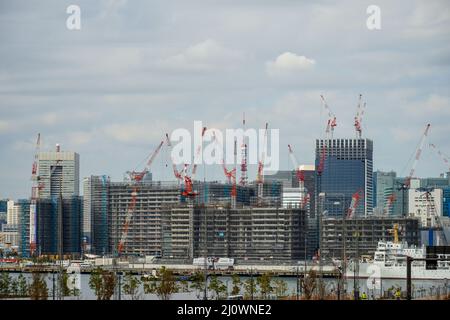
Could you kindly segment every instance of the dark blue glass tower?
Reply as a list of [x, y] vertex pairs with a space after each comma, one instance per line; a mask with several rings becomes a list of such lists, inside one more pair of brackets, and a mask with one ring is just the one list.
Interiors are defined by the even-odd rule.
[[322, 140], [316, 140], [316, 168], [320, 168], [323, 170], [318, 170], [316, 176], [316, 199], [320, 202], [318, 206], [318, 210], [322, 211], [327, 211], [327, 215], [341, 217], [347, 211], [350, 206], [353, 194], [360, 191], [362, 195], [359, 201], [356, 211], [355, 216], [365, 216], [373, 211], [373, 142], [368, 139], [324, 139]]

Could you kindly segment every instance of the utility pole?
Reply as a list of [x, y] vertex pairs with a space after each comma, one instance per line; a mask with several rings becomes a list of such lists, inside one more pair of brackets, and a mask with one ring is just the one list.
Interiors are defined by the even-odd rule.
[[61, 175], [59, 181], [59, 186], [58, 209], [58, 251], [60, 263], [59, 268], [59, 283], [58, 300], [64, 300], [64, 292], [63, 275], [64, 271], [63, 260], [64, 259], [63, 254], [63, 242], [64, 244], [63, 237], [63, 204], [62, 187], [63, 169], [61, 166]]
[[207, 286], [208, 272], [207, 257], [208, 259], [207, 248], [207, 211], [206, 204], [203, 205], [204, 221], [204, 295], [203, 300], [207, 300]]
[[358, 231], [353, 234], [356, 239], [356, 252], [354, 260], [354, 299], [357, 300], [359, 299], [359, 282], [357, 278], [358, 276], [359, 278], [359, 237], [360, 235]]

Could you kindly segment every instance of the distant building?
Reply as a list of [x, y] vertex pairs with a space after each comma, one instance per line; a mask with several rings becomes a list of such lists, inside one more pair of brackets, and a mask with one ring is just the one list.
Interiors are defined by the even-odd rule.
[[388, 200], [394, 193], [396, 186], [395, 179], [397, 174], [393, 171], [387, 172], [380, 171], [376, 171], [373, 178], [374, 182], [374, 213], [379, 215], [380, 214], [385, 214], [385, 210], [388, 210], [387, 214], [392, 215], [393, 213], [393, 205], [387, 206]]
[[108, 213], [108, 203], [110, 178], [104, 175], [102, 176], [91, 176], [83, 179], [83, 242], [82, 244], [84, 252], [88, 252], [99, 255], [102, 255], [110, 252], [109, 234], [110, 216]]
[[[38, 254], [43, 255], [59, 255], [59, 250], [60, 229], [59, 224], [60, 223], [58, 210], [60, 198], [54, 198], [51, 200], [43, 199], [38, 202], [37, 231], [37, 246]], [[81, 252], [82, 226], [82, 201], [80, 197], [74, 197], [62, 199], [62, 253], [66, 256], [70, 256], [76, 258], [80, 257]]]
[[324, 208], [330, 216], [343, 214], [341, 208], [337, 208], [333, 205], [336, 201], [342, 203], [345, 209], [349, 208], [353, 194], [361, 190], [364, 196], [359, 203], [356, 209], [356, 216], [366, 216], [372, 213], [373, 209], [373, 144], [372, 140], [366, 139], [325, 139], [321, 140], [316, 140], [316, 168], [324, 167], [321, 173], [317, 171], [316, 178], [316, 200], [319, 193], [325, 194]]
[[420, 227], [434, 227], [438, 225], [436, 220], [436, 216], [442, 216], [442, 205], [443, 193], [442, 189], [433, 189], [428, 192], [422, 189], [411, 189], [408, 191], [409, 203], [409, 212], [410, 216], [418, 218], [420, 221]]
[[59, 146], [57, 146], [57, 150], [53, 152], [40, 152], [38, 155], [38, 175], [43, 187], [40, 192], [40, 198], [51, 198], [59, 196], [60, 184], [63, 198], [70, 198], [74, 196], [79, 196], [79, 173], [80, 161], [79, 156], [76, 152], [60, 151]]
[[344, 243], [342, 238], [346, 239], [346, 254], [347, 258], [364, 255], [373, 255], [377, 247], [378, 241], [394, 241], [394, 225], [398, 224], [399, 234], [399, 241], [405, 241], [410, 245], [420, 245], [419, 221], [414, 218], [390, 217], [358, 217], [345, 220], [345, 236], [343, 237], [344, 232], [344, 220], [337, 218], [324, 218], [322, 221], [322, 248], [321, 252], [325, 259], [329, 259], [334, 258], [341, 259], [343, 255]]
[[13, 200], [9, 200], [7, 203], [7, 224], [12, 225], [18, 225], [19, 219], [20, 206], [16, 204], [15, 203]]

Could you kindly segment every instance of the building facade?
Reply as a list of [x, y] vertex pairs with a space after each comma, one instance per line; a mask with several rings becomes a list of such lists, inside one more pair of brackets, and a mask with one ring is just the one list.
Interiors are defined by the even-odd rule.
[[377, 247], [378, 241], [394, 241], [394, 227], [397, 223], [399, 232], [399, 241], [405, 241], [410, 245], [419, 245], [420, 241], [419, 220], [414, 218], [390, 217], [360, 217], [351, 219], [325, 218], [322, 221], [321, 233], [322, 237], [321, 241], [322, 247], [321, 251], [322, 255], [325, 259], [333, 259], [331, 258], [342, 259], [344, 248], [344, 243], [343, 238], [345, 238], [345, 253], [347, 258], [364, 255], [373, 255]]
[[295, 208], [281, 208], [247, 207], [231, 208], [231, 206], [205, 205], [207, 206], [177, 205], [166, 207], [163, 213], [163, 258], [177, 259], [186, 262], [195, 258], [207, 256], [217, 258], [224, 257], [233, 258], [240, 263], [247, 261], [256, 261], [268, 263], [273, 263], [283, 261], [287, 262], [303, 260], [305, 256], [305, 240], [306, 218], [305, 211]]
[[61, 188], [63, 198], [70, 198], [73, 196], [79, 196], [79, 173], [80, 159], [78, 154], [74, 152], [62, 151], [57, 146], [57, 151], [51, 152], [40, 152], [38, 155], [38, 172], [39, 180], [42, 184], [42, 188], [40, 191], [40, 198], [50, 198], [59, 196], [60, 186]]
[[108, 230], [110, 216], [108, 213], [108, 205], [110, 178], [107, 176], [104, 175], [100, 176], [91, 176], [83, 179], [83, 242], [82, 244], [83, 252], [87, 252], [99, 255], [110, 253], [110, 246]]
[[[123, 251], [120, 254], [130, 256], [146, 256], [150, 255], [157, 256], [161, 256], [162, 246], [161, 223], [161, 214], [163, 206], [169, 204], [176, 204], [180, 203], [180, 189], [178, 185], [170, 182], [154, 182], [150, 183], [142, 183], [137, 186], [136, 200]], [[110, 252], [114, 254], [117, 253], [117, 248], [124, 230], [126, 216], [131, 204], [133, 200], [132, 193], [135, 192], [135, 185], [127, 182], [112, 182], [109, 184], [108, 197], [108, 211], [110, 223], [108, 233]]]
[[333, 206], [333, 202], [342, 202], [347, 210], [350, 206], [352, 195], [361, 190], [364, 196], [359, 203], [356, 209], [356, 216], [366, 216], [372, 213], [373, 207], [373, 142], [368, 139], [324, 139], [322, 140], [316, 140], [316, 168], [322, 168], [322, 170], [316, 174], [316, 196], [321, 193], [325, 194], [324, 208], [330, 216], [335, 215], [339, 216], [342, 212], [340, 209]]

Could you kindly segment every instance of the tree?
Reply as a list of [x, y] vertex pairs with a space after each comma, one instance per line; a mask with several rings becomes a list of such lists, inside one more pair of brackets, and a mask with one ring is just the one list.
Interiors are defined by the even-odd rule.
[[20, 274], [17, 279], [18, 285], [18, 296], [23, 297], [29, 296], [29, 286], [25, 278], [22, 274]]
[[263, 274], [257, 278], [257, 283], [260, 289], [261, 295], [261, 296], [263, 299], [267, 299], [267, 297], [273, 290], [272, 286], [271, 285], [272, 276], [268, 273], [265, 273]]
[[89, 282], [90, 287], [94, 292], [98, 300], [110, 300], [113, 295], [116, 284], [116, 277], [113, 272], [105, 271], [100, 268], [96, 268], [91, 274]]
[[176, 283], [176, 279], [171, 270], [167, 269], [163, 266], [160, 270], [157, 271], [156, 276], [148, 278], [144, 284], [144, 293], [152, 293], [156, 294], [159, 299], [164, 300], [169, 300], [173, 294], [178, 292], [178, 287]]
[[204, 274], [200, 271], [196, 271], [191, 277], [191, 289], [194, 289], [196, 293], [197, 299], [199, 299], [201, 295], [201, 293], [204, 289]]
[[274, 290], [277, 297], [282, 297], [286, 296], [288, 288], [287, 282], [281, 279], [277, 279], [273, 282], [275, 283], [275, 287]]
[[257, 292], [256, 283], [256, 282], [253, 277], [249, 277], [244, 283], [245, 297], [247, 299], [253, 299]]
[[226, 286], [222, 281], [218, 279], [217, 275], [213, 275], [211, 278], [208, 288], [209, 289], [215, 293], [216, 299], [220, 299], [222, 296], [222, 294], [226, 292]]
[[11, 282], [9, 295], [13, 297], [18, 297], [19, 294], [18, 281], [17, 279], [13, 279]]
[[0, 298], [4, 298], [9, 296], [10, 292], [11, 280], [12, 282], [11, 278], [7, 272], [2, 272], [0, 276]]
[[47, 300], [48, 296], [48, 289], [44, 276], [38, 272], [33, 272], [32, 275], [32, 282], [29, 289], [30, 292], [30, 296], [32, 300]]
[[241, 280], [238, 274], [233, 274], [232, 277], [232, 281], [233, 287], [231, 293], [231, 295], [238, 295], [240, 293], [241, 289]]
[[141, 281], [136, 277], [131, 274], [131, 272], [128, 272], [125, 276], [123, 287], [124, 293], [130, 296], [132, 300], [138, 300], [139, 298], [139, 287], [141, 283]]
[[304, 296], [306, 300], [310, 300], [312, 297], [313, 293], [316, 288], [317, 284], [317, 275], [316, 271], [312, 270], [310, 270], [308, 274], [304, 279], [302, 285]]

